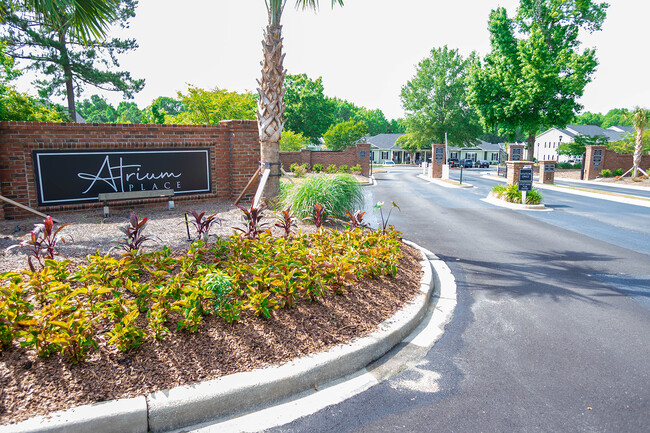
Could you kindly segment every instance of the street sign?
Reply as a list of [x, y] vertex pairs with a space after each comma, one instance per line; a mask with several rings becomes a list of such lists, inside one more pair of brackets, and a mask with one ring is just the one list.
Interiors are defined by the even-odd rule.
[[521, 153], [522, 149], [520, 148], [513, 148], [512, 151], [511, 158], [512, 156], [512, 161], [521, 161]]
[[444, 155], [444, 148], [440, 147], [436, 147], [435, 150], [435, 161], [437, 164], [441, 164], [443, 163]]
[[555, 165], [553, 164], [545, 164], [544, 167], [544, 172], [554, 172], [555, 170]]
[[532, 168], [522, 168], [519, 172], [518, 191], [532, 191], [533, 176], [533, 172]]
[[594, 149], [592, 158], [592, 162], [595, 170], [599, 170], [602, 160], [603, 149]]

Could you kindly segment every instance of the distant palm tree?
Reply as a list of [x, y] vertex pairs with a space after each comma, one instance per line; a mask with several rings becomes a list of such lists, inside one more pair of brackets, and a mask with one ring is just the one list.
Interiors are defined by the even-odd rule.
[[640, 107], [636, 107], [634, 111], [626, 115], [631, 121], [636, 131], [636, 142], [633, 157], [632, 178], [638, 177], [636, 176], [639, 170], [647, 176], [648, 174], [643, 171], [640, 166], [643, 148], [643, 134], [644, 130], [648, 124], [648, 111]]
[[[286, 71], [283, 67], [284, 54], [282, 52], [281, 17], [287, 0], [265, 0], [268, 16], [268, 24], [264, 33], [263, 47], [262, 78], [258, 81], [259, 87], [258, 116], [257, 114], [262, 163], [275, 164], [270, 167], [272, 174], [279, 174], [279, 143], [284, 123], [283, 116], [285, 107], [284, 100], [284, 94], [285, 90], [283, 84]], [[267, 201], [273, 200], [279, 194], [279, 176], [270, 176], [265, 189], [264, 196]], [[296, 7], [317, 10], [319, 5], [319, 0], [296, 0]], [[336, 4], [343, 5], [343, 0], [332, 0], [332, 8]]]

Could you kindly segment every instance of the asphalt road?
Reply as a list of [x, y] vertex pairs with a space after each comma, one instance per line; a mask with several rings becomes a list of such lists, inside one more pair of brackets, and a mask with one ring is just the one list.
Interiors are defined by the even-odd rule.
[[410, 239], [435, 253], [449, 264], [458, 284], [458, 307], [443, 336], [417, 365], [345, 401], [270, 431], [277, 432], [434, 432], [650, 432], [650, 232], [648, 228], [650, 209], [559, 193], [544, 191], [545, 201], [554, 208], [553, 212], [512, 211], [482, 202], [493, 182], [466, 171], [463, 176], [477, 189], [447, 189], [417, 178], [418, 169], [394, 168], [376, 176], [378, 184], [367, 189], [369, 202], [396, 202], [402, 210], [393, 212], [390, 221]]

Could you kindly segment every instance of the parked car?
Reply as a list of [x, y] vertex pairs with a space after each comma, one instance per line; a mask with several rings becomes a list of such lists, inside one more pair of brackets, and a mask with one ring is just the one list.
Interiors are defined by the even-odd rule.
[[485, 160], [479, 160], [475, 162], [474, 167], [479, 168], [489, 168], [490, 166], [490, 165], [489, 161]]
[[453, 168], [454, 167], [459, 167], [460, 164], [458, 159], [456, 158], [449, 158], [447, 161], [448, 165]]
[[472, 168], [474, 164], [474, 161], [471, 159], [465, 159], [463, 163], [463, 167], [466, 168]]
[[395, 162], [391, 160], [386, 160], [388, 161], [384, 161], [383, 166], [395, 166]]

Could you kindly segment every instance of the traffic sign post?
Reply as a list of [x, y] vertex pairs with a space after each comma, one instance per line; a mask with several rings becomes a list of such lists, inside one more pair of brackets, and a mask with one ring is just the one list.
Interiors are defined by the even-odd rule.
[[526, 204], [526, 192], [532, 190], [533, 176], [533, 172], [532, 168], [521, 168], [519, 171], [518, 190], [522, 192], [522, 204]]

